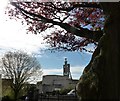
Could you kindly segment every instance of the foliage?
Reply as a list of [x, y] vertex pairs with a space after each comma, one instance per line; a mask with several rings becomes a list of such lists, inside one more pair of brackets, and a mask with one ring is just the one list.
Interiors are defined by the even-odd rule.
[[60, 95], [65, 95], [71, 90], [73, 89], [71, 88], [67, 88], [65, 89], [61, 89], [60, 91]]
[[3, 95], [1, 96], [8, 96], [12, 98], [13, 96], [12, 97], [13, 93], [12, 90], [10, 86], [4, 86], [3, 84], [2, 89], [2, 93]]
[[36, 58], [29, 55], [23, 52], [18, 51], [16, 52], [8, 52], [5, 54], [4, 55], [2, 59], [1, 58], [1, 63], [2, 71], [4, 75], [3, 76], [8, 79], [12, 80], [12, 82], [10, 84], [11, 89], [13, 90], [15, 99], [19, 98], [17, 97], [20, 96], [21, 93], [20, 93], [23, 88], [25, 84], [25, 82], [26, 82], [30, 79], [35, 75], [37, 76], [41, 76], [41, 67], [37, 60], [36, 59]]
[[2, 101], [14, 101], [8, 96], [4, 96], [2, 99]]
[[[45, 33], [44, 38], [49, 45], [54, 49], [71, 51], [80, 50], [87, 50], [83, 47], [91, 43], [94, 43], [96, 46], [98, 41], [103, 34], [102, 29], [103, 29], [104, 19], [103, 11], [99, 3], [75, 2], [10, 2], [11, 5], [8, 6], [6, 12], [10, 17], [11, 18], [23, 19], [22, 20], [22, 24], [27, 23], [28, 27], [28, 32], [31, 32], [35, 34], [40, 33], [44, 31], [49, 31], [49, 33], [47, 36]], [[48, 30], [52, 29], [52, 31], [51, 32]]]
[[37, 91], [35, 85], [29, 85], [27, 93], [27, 97], [28, 97], [30, 101], [34, 101], [38, 96], [37, 95], [38, 92], [35, 91]]

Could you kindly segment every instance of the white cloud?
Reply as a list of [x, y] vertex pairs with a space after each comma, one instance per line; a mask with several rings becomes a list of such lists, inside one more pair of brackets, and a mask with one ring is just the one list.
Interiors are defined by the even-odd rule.
[[44, 42], [43, 41], [42, 35], [26, 34], [26, 26], [21, 25], [21, 23], [18, 19], [18, 21], [12, 20], [9, 19], [8, 21], [5, 20], [9, 18], [7, 17], [8, 16], [4, 14], [5, 12], [5, 5], [7, 1], [3, 3], [3, 6], [0, 6], [0, 29], [1, 27], [0, 32], [0, 52], [3, 52], [11, 50], [21, 50], [25, 51], [29, 53], [32, 53], [40, 51], [40, 49], [42, 49], [46, 48], [46, 45], [44, 44], [40, 44]]
[[84, 70], [85, 66], [71, 66], [71, 72], [73, 79], [79, 79], [82, 74], [83, 70]]
[[43, 69], [43, 75], [53, 75], [57, 74], [58, 75], [62, 75], [63, 71], [62, 68], [60, 69]]
[[[73, 79], [79, 79], [79, 77], [80, 77], [82, 73], [84, 68], [86, 67], [84, 66], [71, 66], [70, 68], [72, 69], [70, 70], [72, 75]], [[63, 69], [61, 68], [57, 69], [43, 69], [43, 75], [63, 75]]]
[[83, 70], [85, 67], [86, 66], [72, 66], [71, 69], [71, 73], [76, 74], [74, 73], [79, 74], [77, 73], [81, 74]]

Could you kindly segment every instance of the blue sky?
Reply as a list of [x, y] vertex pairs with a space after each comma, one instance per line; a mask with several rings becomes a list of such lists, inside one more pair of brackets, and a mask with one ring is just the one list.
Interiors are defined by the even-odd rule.
[[[80, 76], [85, 66], [89, 63], [91, 56], [91, 54], [90, 53], [78, 52], [64, 52], [64, 51], [52, 53], [49, 51], [40, 51], [47, 49], [47, 45], [45, 44], [40, 44], [44, 42], [40, 34], [36, 35], [32, 34], [26, 34], [26, 32], [25, 28], [27, 28], [26, 25], [21, 25], [21, 23], [20, 21], [12, 20], [8, 19], [7, 15], [4, 14], [5, 6], [6, 6], [6, 2], [5, 0], [1, 0], [4, 1], [1, 3], [3, 3], [0, 7], [0, 29], [1, 27], [0, 34], [0, 54], [1, 58], [4, 52], [5, 53], [7, 51], [21, 50], [26, 52], [29, 54], [38, 54], [36, 55], [35, 55], [40, 63], [43, 71], [43, 75], [62, 75], [63, 70], [62, 69], [64, 62], [64, 58], [67, 58], [68, 60], [68, 62], [71, 66], [71, 73], [74, 79], [79, 79]], [[49, 32], [48, 30], [47, 34]]]
[[82, 52], [67, 52], [61, 51], [63, 52], [57, 52], [57, 51], [53, 53], [52, 53], [49, 51], [45, 51], [44, 53], [39, 56], [38, 57], [39, 60], [41, 64], [43, 71], [43, 75], [52, 75], [56, 74], [58, 75], [62, 75], [63, 71], [63, 69], [64, 59], [67, 58], [69, 65], [70, 63], [71, 69], [71, 73], [73, 78], [75, 79], [79, 79], [80, 75], [81, 75], [84, 68], [89, 62], [91, 58], [91, 54]]

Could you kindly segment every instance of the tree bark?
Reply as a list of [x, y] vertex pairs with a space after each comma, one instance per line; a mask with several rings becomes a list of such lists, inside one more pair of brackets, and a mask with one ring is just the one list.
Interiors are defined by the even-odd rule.
[[[120, 86], [120, 81], [119, 76], [120, 78], [119, 70], [120, 72], [120, 43], [119, 45], [120, 41], [120, 4], [119, 2], [117, 3], [101, 3], [101, 4], [106, 15], [109, 15], [106, 17], [108, 17], [105, 23], [104, 30], [104, 34], [99, 41], [99, 43], [98, 47], [95, 51], [93, 55], [90, 63], [85, 69], [82, 76], [81, 77], [77, 86], [78, 93], [81, 98], [83, 101], [90, 100], [100, 101], [104, 100], [119, 101], [120, 99], [120, 89], [119, 84]], [[85, 80], [87, 76], [87, 84]], [[93, 79], [88, 79], [88, 78], [92, 78]], [[92, 75], [95, 74], [94, 76]], [[94, 83], [95, 85], [92, 84]], [[90, 94], [93, 93], [92, 95]], [[94, 79], [95, 78], [97, 79]]]
[[103, 60], [103, 62], [105, 63], [101, 64], [102, 71], [100, 72], [103, 72], [101, 76], [100, 74], [100, 82], [99, 87], [100, 94], [99, 99], [102, 100], [102, 99], [107, 100], [111, 100], [116, 101], [120, 100], [120, 90], [119, 86], [120, 82], [119, 78], [120, 76], [119, 72], [120, 70], [120, 52], [120, 3], [108, 3], [102, 4], [104, 6], [103, 9], [107, 15], [108, 13], [108, 19], [106, 21], [104, 28], [105, 37], [104, 37], [101, 48]]

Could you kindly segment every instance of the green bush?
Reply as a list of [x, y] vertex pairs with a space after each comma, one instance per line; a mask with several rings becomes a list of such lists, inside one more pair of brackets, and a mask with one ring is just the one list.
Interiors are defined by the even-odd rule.
[[4, 96], [2, 99], [2, 101], [14, 101], [8, 96]]
[[71, 92], [72, 88], [68, 88], [64, 89], [61, 89], [60, 91], [60, 95], [66, 95], [70, 90]]

